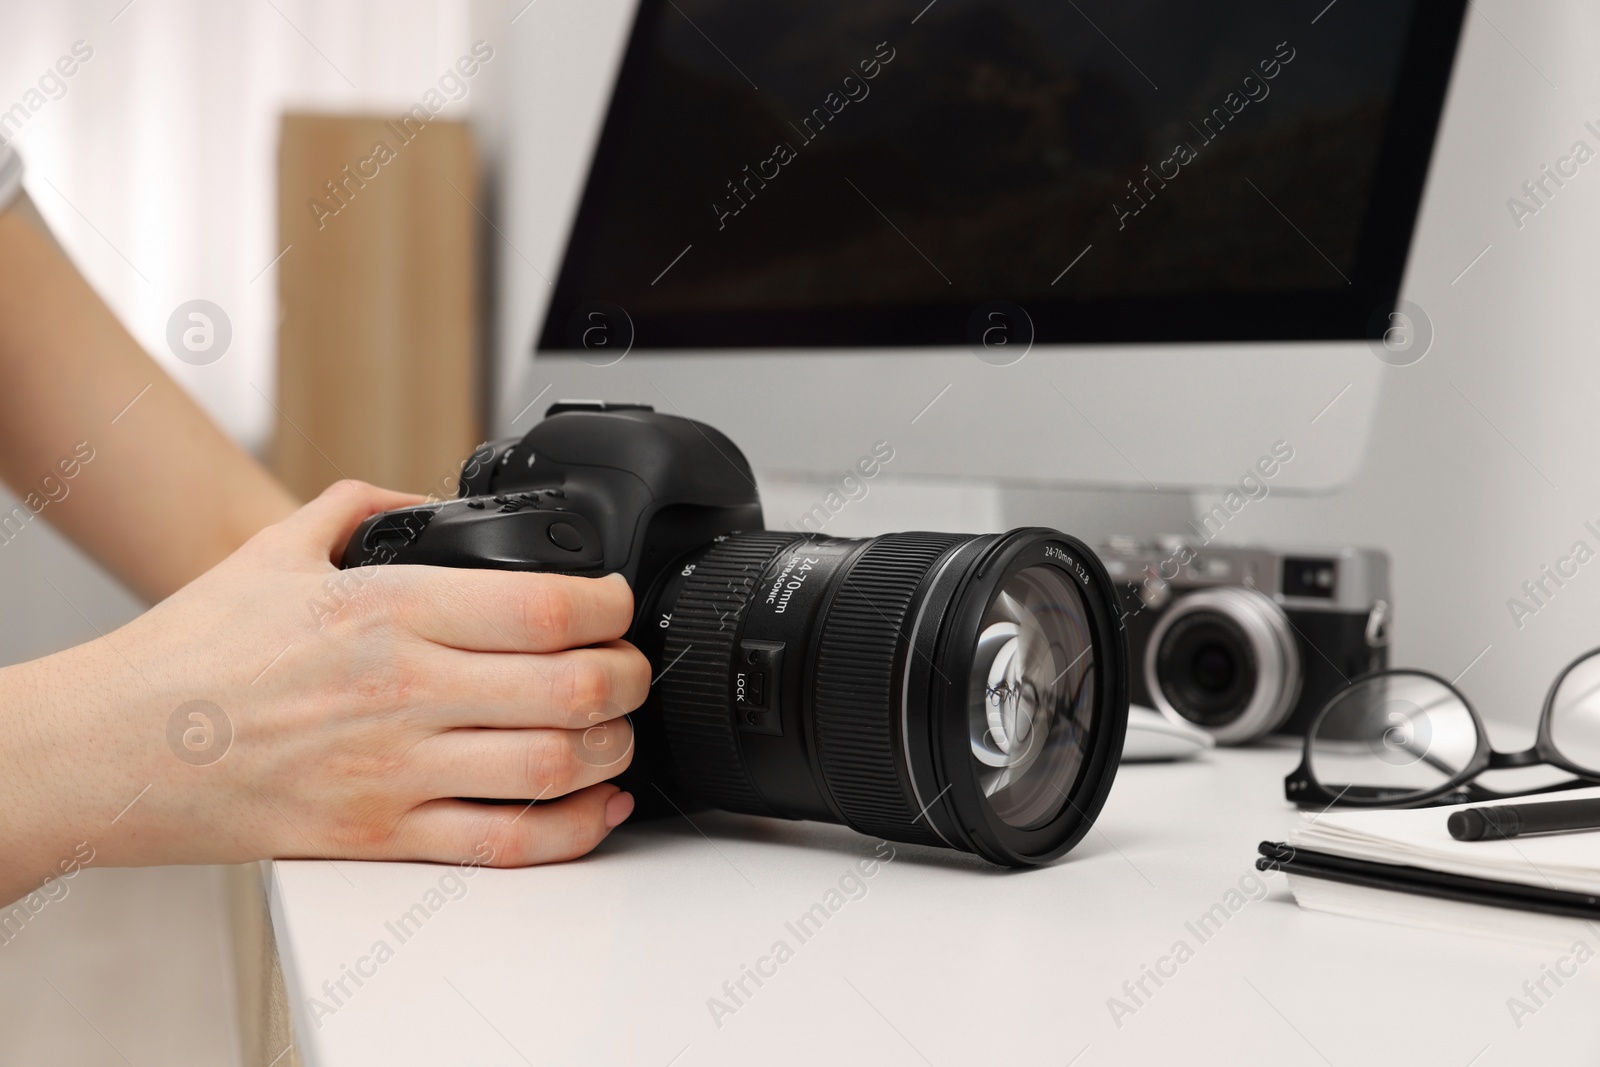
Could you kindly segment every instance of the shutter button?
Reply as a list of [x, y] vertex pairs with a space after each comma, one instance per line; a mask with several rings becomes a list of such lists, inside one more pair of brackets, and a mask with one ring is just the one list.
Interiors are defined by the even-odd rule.
[[584, 542], [582, 536], [576, 528], [569, 524], [562, 522], [558, 522], [551, 525], [548, 531], [551, 542], [564, 550], [571, 552], [577, 552], [583, 550]]

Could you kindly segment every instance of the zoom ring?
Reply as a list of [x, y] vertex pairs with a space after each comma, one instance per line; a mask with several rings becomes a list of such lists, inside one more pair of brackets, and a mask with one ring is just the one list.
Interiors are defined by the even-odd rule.
[[663, 724], [679, 786], [716, 806], [749, 814], [778, 815], [757, 793], [744, 766], [737, 737], [730, 685], [734, 639], [766, 564], [784, 546], [801, 537], [795, 533], [759, 532], [733, 535], [711, 547], [694, 566], [673, 606], [663, 649], [660, 680]]
[[896, 728], [900, 708], [896, 699], [899, 650], [909, 645], [908, 621], [917, 602], [916, 592], [939, 558], [967, 537], [936, 534], [896, 534], [878, 538], [859, 557], [840, 586], [823, 623], [817, 654], [814, 693], [817, 758], [830, 792], [849, 825], [862, 832], [885, 838], [936, 845], [944, 844], [919, 813], [914, 794], [899, 773], [904, 760]]

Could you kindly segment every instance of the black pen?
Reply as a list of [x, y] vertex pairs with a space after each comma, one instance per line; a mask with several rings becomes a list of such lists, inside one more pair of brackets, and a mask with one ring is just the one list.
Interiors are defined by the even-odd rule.
[[1464, 841], [1509, 838], [1527, 834], [1600, 829], [1600, 799], [1576, 800], [1474, 808], [1455, 811], [1448, 816], [1447, 827], [1452, 838]]

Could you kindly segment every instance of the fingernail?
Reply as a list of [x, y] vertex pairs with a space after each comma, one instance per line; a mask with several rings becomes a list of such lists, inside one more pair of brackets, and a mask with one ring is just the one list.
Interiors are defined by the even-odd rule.
[[605, 823], [608, 829], [615, 828], [628, 818], [634, 810], [635, 804], [633, 796], [625, 791], [620, 791], [608, 799], [605, 808]]
[[619, 573], [621, 572], [613, 572], [605, 576], [606, 579], [613, 579], [625, 586], [628, 584], [626, 578]]

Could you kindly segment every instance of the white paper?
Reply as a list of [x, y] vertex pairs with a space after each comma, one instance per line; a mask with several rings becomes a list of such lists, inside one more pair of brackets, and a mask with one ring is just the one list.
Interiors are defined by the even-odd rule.
[[[1289, 846], [1351, 858], [1415, 867], [1499, 881], [1600, 895], [1600, 830], [1475, 841], [1456, 841], [1447, 832], [1447, 819], [1457, 806], [1416, 809], [1303, 813], [1301, 825], [1289, 836]], [[1517, 805], [1600, 797], [1600, 787], [1515, 799]]]

